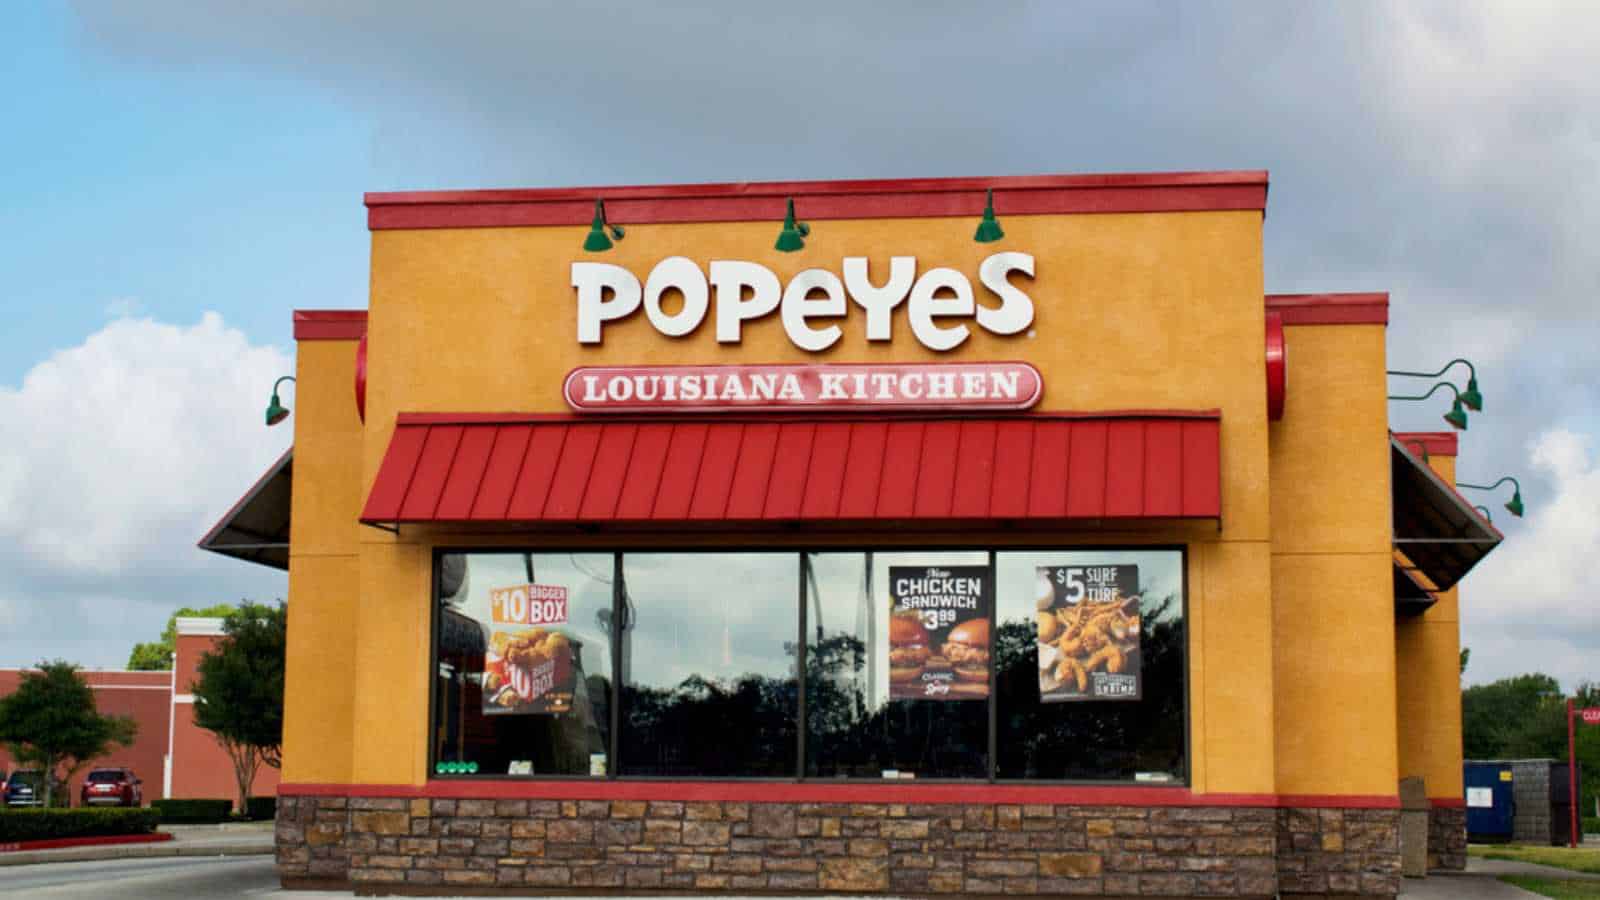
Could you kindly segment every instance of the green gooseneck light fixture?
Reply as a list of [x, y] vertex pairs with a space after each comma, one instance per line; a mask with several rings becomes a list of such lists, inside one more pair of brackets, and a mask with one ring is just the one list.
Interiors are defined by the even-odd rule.
[[1463, 396], [1453, 383], [1445, 381], [1435, 384], [1427, 393], [1420, 395], [1389, 395], [1387, 399], [1408, 401], [1423, 400], [1428, 399], [1442, 387], [1448, 387], [1455, 397], [1451, 410], [1443, 416], [1444, 420], [1457, 430], [1468, 430], [1468, 421], [1466, 413], [1463, 407]]
[[793, 252], [803, 249], [805, 245], [804, 238], [809, 236], [810, 231], [809, 226], [804, 223], [797, 222], [795, 214], [794, 202], [791, 197], [788, 201], [786, 214], [782, 229], [775, 244], [775, 249], [781, 252]]
[[1461, 488], [1466, 488], [1478, 490], [1492, 490], [1509, 481], [1514, 487], [1513, 497], [1505, 504], [1505, 508], [1515, 517], [1522, 518], [1524, 511], [1524, 505], [1520, 493], [1520, 484], [1517, 479], [1511, 476], [1506, 476], [1490, 485], [1481, 485], [1457, 482], [1456, 487]]
[[291, 410], [282, 404], [278, 390], [279, 386], [286, 380], [293, 382], [297, 380], [292, 376], [282, 376], [274, 382], [270, 400], [265, 412], [265, 425], [270, 426], [275, 425], [287, 418]]
[[1001, 240], [1005, 235], [996, 218], [993, 203], [993, 192], [990, 188], [986, 194], [986, 203], [981, 222], [976, 229], [974, 240], [980, 243], [989, 243]]
[[1456, 364], [1465, 364], [1469, 370], [1469, 380], [1466, 390], [1460, 392], [1461, 402], [1469, 409], [1475, 412], [1481, 412], [1483, 399], [1476, 380], [1475, 367], [1468, 359], [1458, 358], [1452, 360], [1437, 372], [1428, 373], [1396, 370], [1390, 370], [1386, 374], [1396, 376], [1436, 378], [1442, 375]]
[[[613, 247], [613, 241], [621, 241], [624, 237], [626, 232], [620, 227], [614, 226], [607, 223], [602, 199], [596, 199], [594, 214], [590, 230], [583, 244], [583, 250], [590, 252], [603, 252]], [[607, 234], [608, 228], [610, 233], [609, 238]]]

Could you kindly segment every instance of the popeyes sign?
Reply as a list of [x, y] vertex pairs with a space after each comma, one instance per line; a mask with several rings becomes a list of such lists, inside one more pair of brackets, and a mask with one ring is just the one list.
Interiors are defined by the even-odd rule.
[[[999, 305], [977, 304], [971, 280], [959, 270], [939, 266], [919, 273], [915, 256], [891, 257], [886, 278], [874, 284], [866, 257], [847, 257], [842, 260], [842, 277], [825, 268], [802, 269], [783, 286], [775, 272], [758, 263], [735, 260], [711, 260], [708, 273], [692, 260], [681, 256], [668, 257], [654, 266], [643, 283], [627, 268], [607, 263], [572, 262], [570, 279], [577, 293], [577, 339], [582, 344], [601, 344], [604, 326], [643, 310], [651, 325], [664, 336], [681, 337], [696, 331], [709, 315], [714, 317], [717, 342], [739, 344], [744, 323], [777, 313], [790, 342], [803, 350], [820, 353], [843, 338], [843, 328], [829, 321], [847, 317], [851, 303], [865, 312], [865, 339], [872, 343], [892, 340], [892, 312], [904, 302], [912, 336], [927, 349], [943, 352], [959, 347], [972, 334], [968, 321], [991, 334], [1010, 335], [1025, 331], [1034, 321], [1032, 298], [1008, 281], [1013, 272], [1032, 277], [1035, 257], [1023, 252], [1000, 252], [983, 259], [978, 271], [978, 281]], [[668, 313], [662, 301], [669, 291], [676, 291], [683, 301], [676, 311]]]
[[[643, 283], [623, 266], [588, 262], [572, 263], [572, 283], [577, 293], [579, 343], [600, 344], [605, 326], [643, 310], [656, 331], [668, 337], [688, 336], [712, 316], [718, 343], [739, 344], [744, 323], [777, 313], [789, 340], [804, 351], [823, 352], [838, 343], [845, 333], [835, 321], [848, 317], [851, 303], [865, 313], [864, 336], [869, 343], [892, 340], [894, 311], [904, 303], [912, 336], [926, 348], [941, 352], [957, 348], [971, 336], [973, 326], [999, 336], [1021, 333], [1034, 322], [1032, 298], [1009, 282], [1013, 272], [1032, 277], [1035, 263], [1031, 254], [1004, 251], [985, 258], [978, 268], [978, 282], [998, 304], [978, 303], [971, 281], [956, 269], [936, 267], [920, 273], [914, 256], [892, 257], [882, 283], [873, 283], [866, 257], [844, 258], [841, 276], [817, 267], [798, 272], [785, 286], [769, 268], [749, 261], [713, 260], [708, 274], [689, 258], [673, 256], [655, 265]], [[571, 371], [562, 388], [569, 406], [583, 412], [713, 411], [822, 409], [962, 409], [1021, 410], [1035, 405], [1044, 388], [1039, 372], [1025, 362], [931, 364], [716, 365], [584, 367]], [[675, 312], [668, 312], [662, 301], [671, 290], [682, 298]]]

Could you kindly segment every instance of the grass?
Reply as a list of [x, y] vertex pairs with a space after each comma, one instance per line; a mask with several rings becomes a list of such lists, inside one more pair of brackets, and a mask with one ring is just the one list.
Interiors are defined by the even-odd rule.
[[1481, 858], [1527, 862], [1586, 873], [1600, 874], [1600, 849], [1582, 847], [1578, 848], [1514, 845], [1473, 845], [1468, 848], [1469, 855]]
[[1500, 877], [1501, 881], [1538, 894], [1558, 900], [1600, 900], [1600, 881], [1566, 880], [1555, 880], [1535, 876], [1507, 875]]

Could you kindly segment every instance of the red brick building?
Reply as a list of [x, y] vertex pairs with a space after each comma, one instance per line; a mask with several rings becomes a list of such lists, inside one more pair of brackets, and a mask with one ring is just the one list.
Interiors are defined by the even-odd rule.
[[[101, 714], [131, 716], [139, 724], [136, 739], [130, 746], [118, 748], [80, 768], [69, 783], [69, 795], [76, 800], [84, 778], [92, 768], [103, 766], [130, 767], [143, 781], [145, 802], [162, 798], [234, 798], [237, 792], [231, 762], [214, 736], [194, 723], [192, 688], [200, 657], [212, 648], [222, 632], [222, 620], [213, 618], [179, 618], [173, 671], [121, 671], [87, 670], [81, 673], [92, 689]], [[257, 774], [251, 792], [254, 797], [275, 795], [279, 770], [264, 766]], [[0, 669], [0, 696], [11, 694], [20, 682], [24, 669]], [[17, 765], [0, 746], [0, 770], [9, 773]]]

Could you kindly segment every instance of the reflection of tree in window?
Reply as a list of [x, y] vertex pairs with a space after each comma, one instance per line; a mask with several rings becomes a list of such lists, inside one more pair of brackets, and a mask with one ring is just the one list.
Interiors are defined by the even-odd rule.
[[798, 619], [798, 575], [796, 554], [729, 553], [725, 554], [623, 554], [624, 597], [630, 604], [624, 642], [628, 678], [623, 682], [620, 765], [624, 774], [666, 776], [791, 776], [795, 773], [797, 693], [794, 638]]

